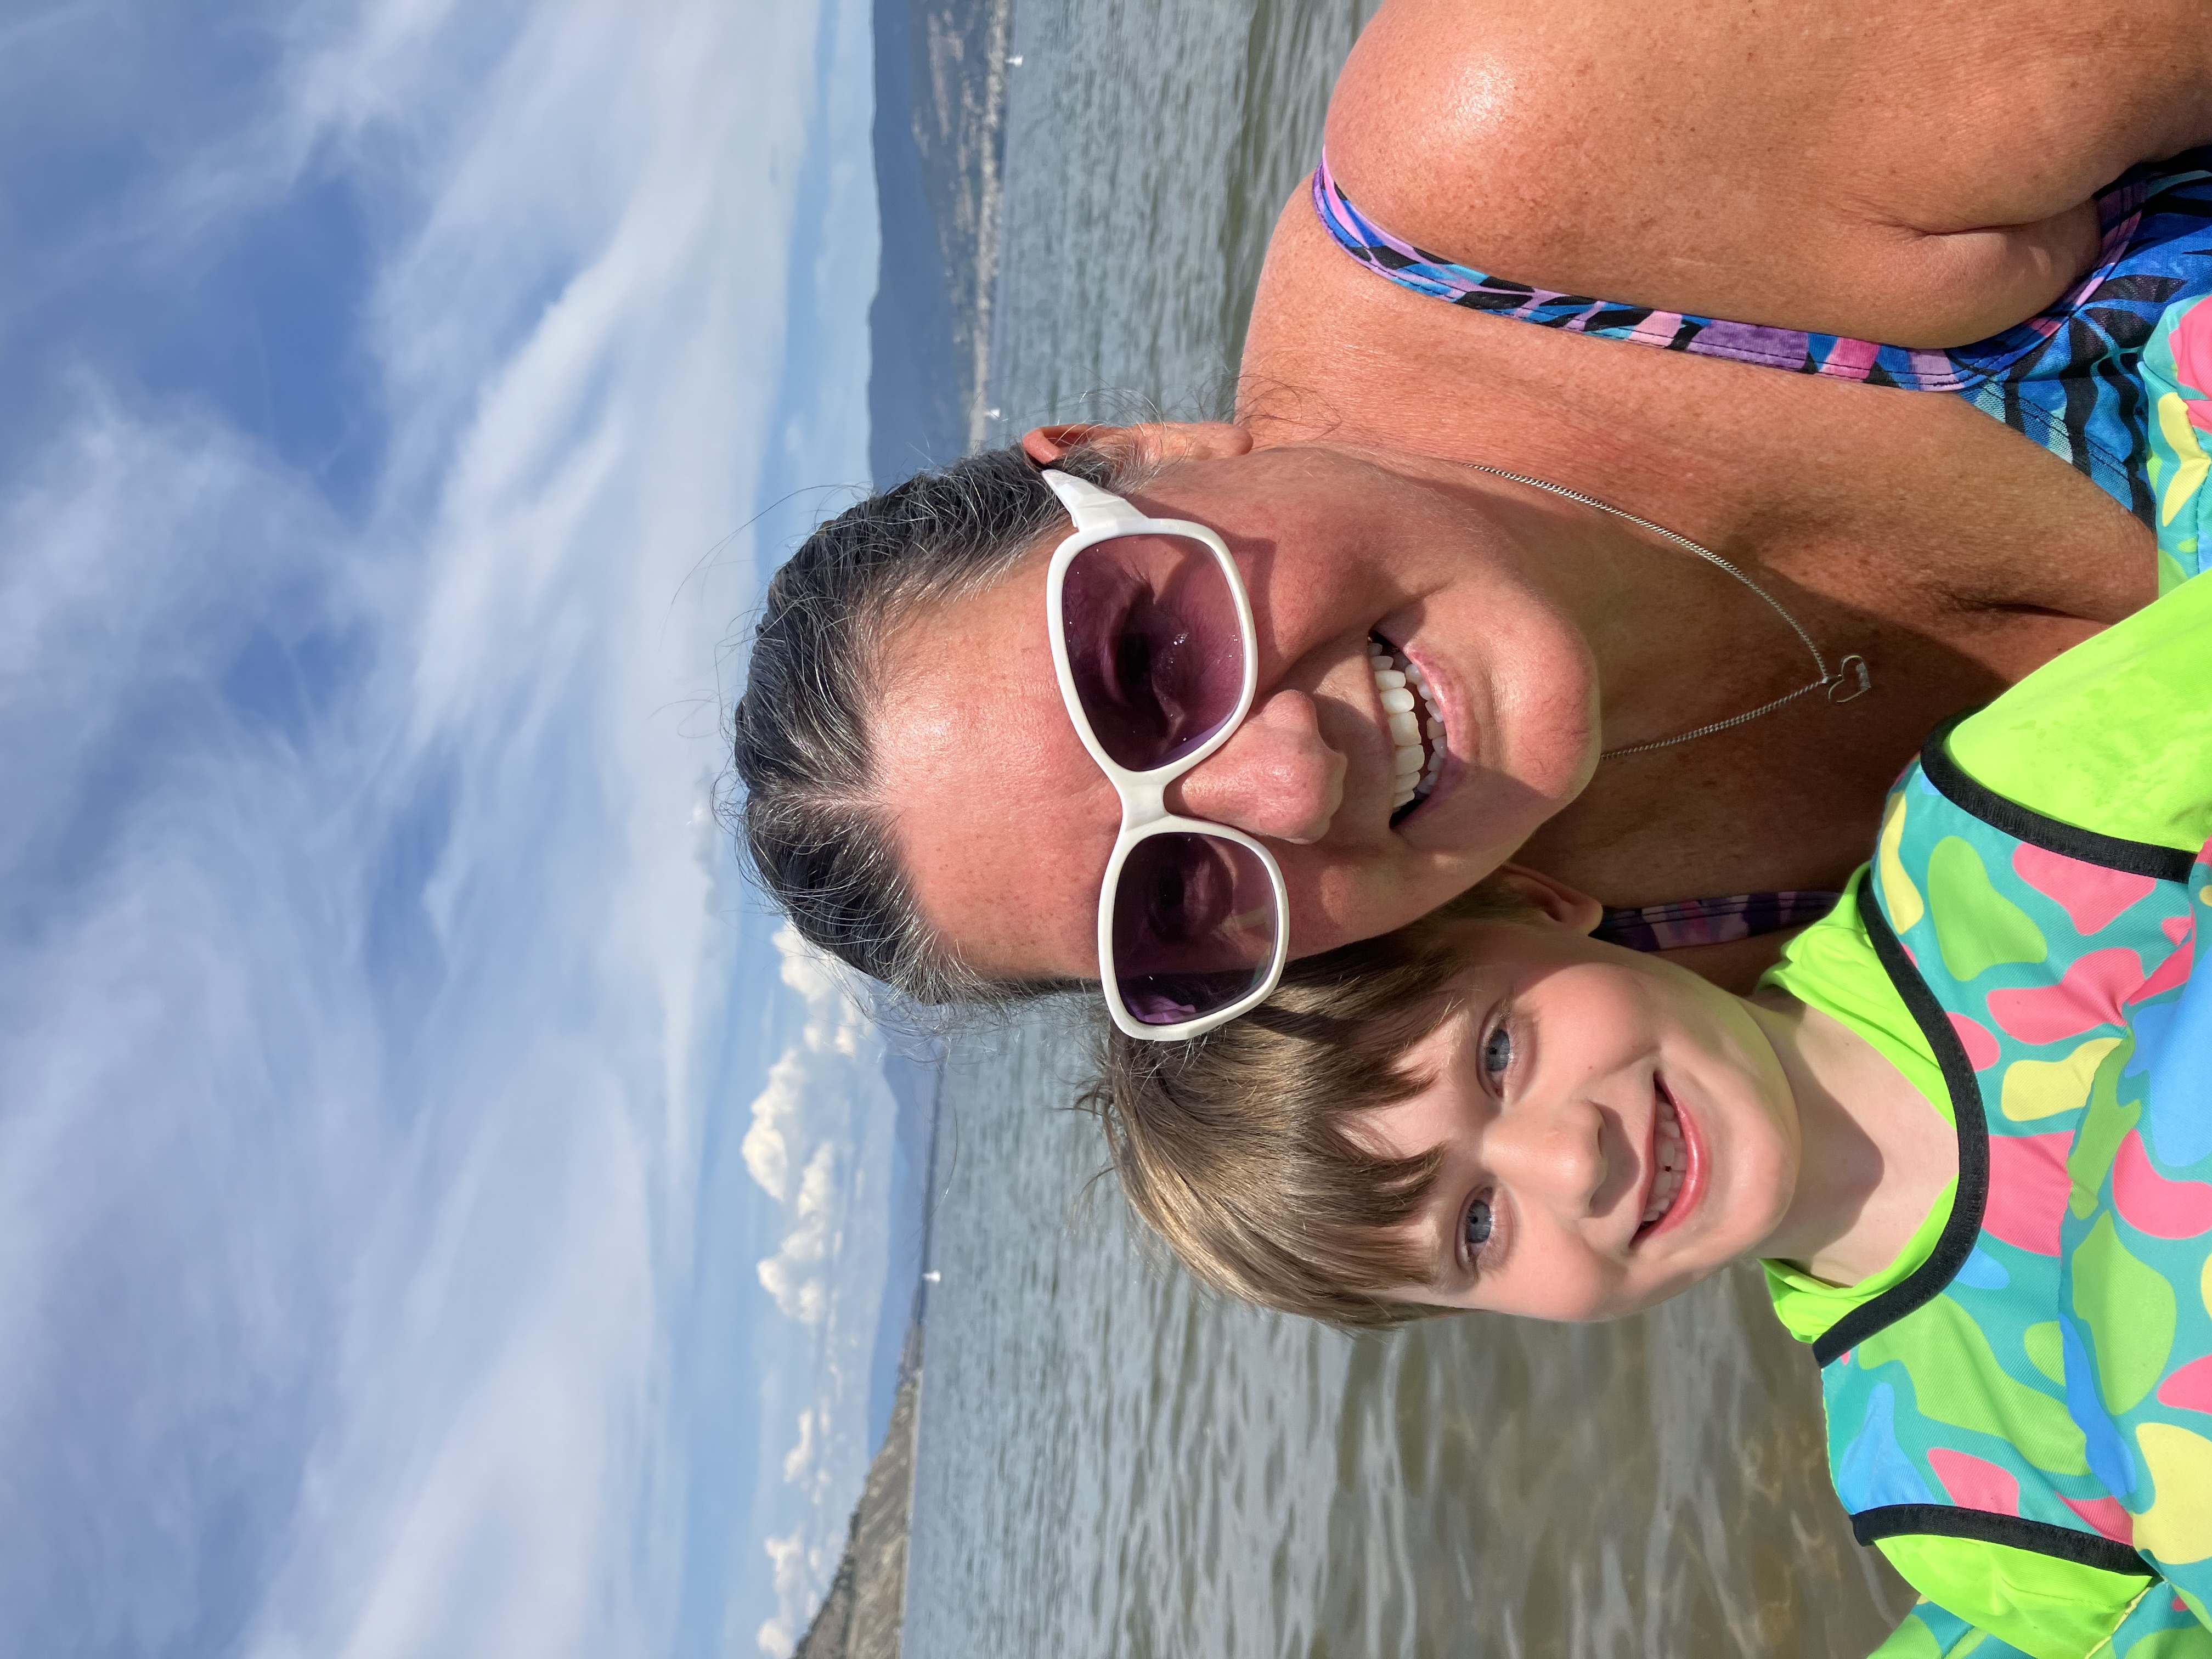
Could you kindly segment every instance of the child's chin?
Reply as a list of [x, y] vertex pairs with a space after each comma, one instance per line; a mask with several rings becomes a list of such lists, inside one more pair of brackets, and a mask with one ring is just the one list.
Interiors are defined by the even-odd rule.
[[1648, 1289], [1626, 1312], [1642, 1313], [1654, 1309], [1686, 1293], [1715, 1275], [1726, 1262], [1697, 1267], [1686, 1267], [1668, 1275], [1667, 1279]]

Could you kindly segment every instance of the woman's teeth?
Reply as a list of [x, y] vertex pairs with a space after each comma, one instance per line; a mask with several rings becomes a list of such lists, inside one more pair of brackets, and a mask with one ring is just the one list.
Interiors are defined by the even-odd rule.
[[1647, 1227], [1664, 1216], [1679, 1193], [1686, 1173], [1686, 1156], [1679, 1119], [1670, 1100], [1655, 1088], [1658, 1113], [1654, 1143], [1654, 1153], [1658, 1167], [1654, 1175], [1641, 1224]]
[[1445, 730], [1442, 715], [1419, 667], [1389, 645], [1370, 635], [1369, 650], [1370, 667], [1395, 748], [1395, 786], [1392, 804], [1394, 811], [1425, 798], [1431, 791], [1443, 765]]

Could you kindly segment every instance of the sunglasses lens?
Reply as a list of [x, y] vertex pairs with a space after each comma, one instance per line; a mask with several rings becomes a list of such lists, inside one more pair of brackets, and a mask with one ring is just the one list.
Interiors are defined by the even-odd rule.
[[1233, 593], [1222, 568], [1206, 544], [1181, 538], [1150, 534], [1115, 538], [1086, 549], [1074, 557], [1063, 579], [1061, 620], [1079, 700], [1095, 737], [1115, 763], [1133, 771], [1151, 771], [1181, 758], [1231, 721], [1242, 689], [1246, 651]]
[[1143, 1024], [1172, 1024], [1214, 1012], [1247, 995], [1262, 982], [1272, 963], [1281, 921], [1267, 868], [1258, 855], [1233, 842], [1198, 833], [1172, 832], [1154, 836], [1135, 845], [1122, 866], [1112, 899], [1114, 967], [1121, 999], [1133, 1017]]

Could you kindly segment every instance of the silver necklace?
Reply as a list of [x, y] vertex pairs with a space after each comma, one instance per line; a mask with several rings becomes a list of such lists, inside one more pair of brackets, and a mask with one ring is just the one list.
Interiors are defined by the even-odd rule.
[[1753, 709], [1668, 738], [1601, 752], [1601, 760], [1618, 758], [1674, 746], [1747, 724], [1779, 709], [1813, 691], [1826, 690], [1831, 704], [1844, 704], [1872, 689], [1870, 665], [1861, 653], [1844, 655], [1832, 670], [1806, 629], [1770, 593], [1731, 562], [1674, 532], [1587, 495], [1547, 481], [1481, 464], [1463, 462], [1469, 469], [1555, 495], [1632, 523], [1698, 556], [1735, 579], [1774, 611], [1802, 643], [1817, 670], [1818, 678]]

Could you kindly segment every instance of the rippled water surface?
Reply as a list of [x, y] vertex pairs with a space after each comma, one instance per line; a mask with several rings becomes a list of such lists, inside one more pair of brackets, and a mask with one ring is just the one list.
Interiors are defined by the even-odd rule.
[[[944, 1089], [905, 1640], [908, 1659], [1017, 1656], [1861, 1656], [1879, 1643], [1911, 1596], [1850, 1535], [1824, 1478], [1814, 1366], [1772, 1321], [1755, 1273], [1739, 1270], [1641, 1320], [1584, 1329], [1465, 1318], [1361, 1341], [1207, 1300], [1139, 1259], [1111, 1183], [1081, 1193], [1103, 1158], [1094, 1125], [1073, 1112], [1081, 1045], [1050, 1013], [957, 1042]], [[1113, 412], [1142, 398], [1182, 413], [1221, 407], [1269, 227], [1315, 155], [1328, 82], [1371, 5], [1185, 0], [1022, 0], [1011, 33], [993, 365], [978, 426], [995, 442], [1037, 421]]]

